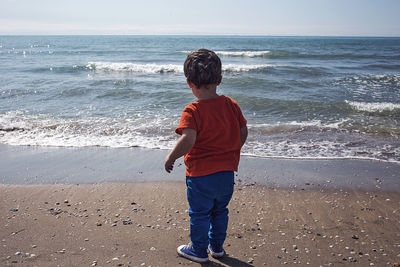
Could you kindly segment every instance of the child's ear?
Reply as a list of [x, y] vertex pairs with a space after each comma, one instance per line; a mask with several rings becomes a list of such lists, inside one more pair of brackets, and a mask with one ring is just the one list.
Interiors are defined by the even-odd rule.
[[190, 88], [192, 89], [195, 85], [191, 82], [190, 81], [188, 78], [187, 80], [186, 80], [189, 87]]
[[219, 78], [218, 83], [217, 81], [217, 86], [219, 86], [222, 81], [222, 74]]

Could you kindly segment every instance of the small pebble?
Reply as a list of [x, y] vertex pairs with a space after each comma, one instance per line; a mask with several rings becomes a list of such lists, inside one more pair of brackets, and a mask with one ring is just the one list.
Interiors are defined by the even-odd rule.
[[122, 221], [123, 225], [128, 225], [132, 224], [132, 221], [130, 220], [124, 220]]

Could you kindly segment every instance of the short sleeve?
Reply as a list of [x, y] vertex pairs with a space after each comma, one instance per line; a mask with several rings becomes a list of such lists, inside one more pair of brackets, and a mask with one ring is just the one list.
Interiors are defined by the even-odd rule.
[[197, 131], [197, 126], [196, 121], [194, 115], [194, 107], [193, 107], [190, 105], [189, 105], [183, 110], [179, 125], [178, 126], [175, 130], [176, 133], [180, 135], [182, 135], [182, 129], [187, 128], [193, 129]]
[[239, 109], [239, 124], [240, 128], [242, 128], [246, 126], [247, 125], [247, 121], [243, 115], [240, 108]]
[[242, 113], [241, 109], [240, 108], [240, 107], [236, 101], [231, 99], [232, 102], [235, 108], [235, 111], [237, 115], [239, 123], [239, 127], [242, 128], [246, 126], [247, 122], [247, 121]]

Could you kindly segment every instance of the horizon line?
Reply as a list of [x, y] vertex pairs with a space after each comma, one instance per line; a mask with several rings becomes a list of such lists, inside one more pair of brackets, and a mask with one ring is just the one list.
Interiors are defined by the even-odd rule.
[[110, 34], [106, 33], [100, 34], [90, 34], [92, 33], [82, 34], [79, 33], [75, 34], [8, 34], [0, 33], [0, 36], [200, 36], [213, 36], [218, 37], [216, 36], [237, 37], [323, 37], [328, 38], [326, 37], [337, 38], [400, 38], [400, 36], [370, 35], [276, 35], [270, 34], [272, 35], [266, 34], [182, 34], [124, 34]]

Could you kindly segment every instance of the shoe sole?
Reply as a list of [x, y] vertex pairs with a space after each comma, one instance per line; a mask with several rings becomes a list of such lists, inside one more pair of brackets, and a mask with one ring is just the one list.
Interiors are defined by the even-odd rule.
[[209, 261], [209, 259], [207, 258], [201, 258], [187, 254], [181, 251], [182, 248], [186, 246], [184, 245], [182, 245], [177, 248], [177, 252], [179, 256], [186, 258], [199, 263], [204, 263]]
[[215, 258], [220, 258], [224, 256], [225, 255], [225, 251], [224, 251], [217, 253], [213, 251], [210, 247], [210, 245], [208, 248], [212, 257]]

